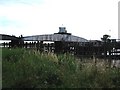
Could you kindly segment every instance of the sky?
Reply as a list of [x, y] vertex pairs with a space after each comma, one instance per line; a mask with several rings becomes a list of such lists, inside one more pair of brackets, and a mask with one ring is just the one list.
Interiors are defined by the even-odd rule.
[[21, 35], [26, 36], [36, 35], [57, 33], [59, 31], [59, 27], [63, 25], [65, 26], [68, 33], [72, 33], [72, 35], [78, 36], [90, 40], [100, 40], [103, 35], [107, 34], [111, 35], [111, 39], [117, 39], [118, 37], [118, 1], [120, 0], [0, 0], [0, 34], [5, 34], [19, 36]]

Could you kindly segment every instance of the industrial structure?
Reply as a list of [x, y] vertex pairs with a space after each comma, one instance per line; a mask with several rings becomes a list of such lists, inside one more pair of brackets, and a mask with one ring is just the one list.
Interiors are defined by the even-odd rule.
[[[2, 40], [11, 40], [11, 42], [7, 43], [3, 43], [2, 46], [5, 47], [12, 48], [19, 47], [29, 49], [33, 49], [38, 50], [42, 52], [46, 52], [61, 53], [70, 53], [77, 56], [84, 57], [92, 57], [93, 55], [99, 58], [115, 58], [120, 59], [120, 41], [116, 39], [112, 39], [108, 41], [92, 40], [88, 40], [84, 38], [72, 35], [72, 34], [67, 32], [66, 27], [59, 27], [59, 32], [57, 33], [52, 34], [38, 35], [28, 36], [22, 37], [24, 36], [17, 37], [8, 35], [0, 34], [2, 36]], [[48, 43], [44, 43], [45, 41], [49, 41]], [[49, 42], [53, 42], [54, 43], [49, 43]]]
[[71, 33], [67, 33], [66, 27], [59, 27], [59, 32], [57, 33], [51, 34], [39, 35], [31, 36], [27, 36], [22, 38], [24, 42], [25, 41], [55, 41], [53, 42], [58, 41], [71, 42], [87, 42], [89, 41], [85, 39], [80, 37], [71, 35]]

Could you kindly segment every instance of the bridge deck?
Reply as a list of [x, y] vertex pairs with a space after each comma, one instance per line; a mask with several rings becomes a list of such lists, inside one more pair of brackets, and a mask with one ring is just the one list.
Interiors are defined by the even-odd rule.
[[20, 38], [13, 36], [2, 34], [0, 34], [0, 39], [3, 40], [18, 40]]

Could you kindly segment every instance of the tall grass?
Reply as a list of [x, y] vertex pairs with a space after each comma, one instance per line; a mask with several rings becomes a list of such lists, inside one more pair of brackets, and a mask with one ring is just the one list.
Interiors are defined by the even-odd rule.
[[114, 68], [106, 67], [106, 63], [104, 61], [100, 60], [99, 59], [97, 63], [94, 63], [94, 61], [89, 59], [84, 62], [84, 58], [82, 61], [78, 58], [76, 58], [73, 56], [69, 54], [61, 54], [57, 55], [52, 53], [42, 53], [38, 51], [32, 50], [18, 49], [20, 48], [14, 49], [9, 49], [3, 48], [2, 51], [2, 82], [3, 88], [111, 88], [120, 87], [120, 71], [118, 68]]

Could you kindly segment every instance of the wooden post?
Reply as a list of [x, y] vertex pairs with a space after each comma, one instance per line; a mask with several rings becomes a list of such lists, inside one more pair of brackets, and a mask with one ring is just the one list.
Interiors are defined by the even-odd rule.
[[36, 42], [34, 42], [34, 48], [36, 48]]
[[37, 41], [36, 48], [37, 46], [37, 50], [39, 50], [39, 41]]
[[5, 43], [4, 41], [3, 46], [5, 49]]
[[31, 43], [30, 41], [29, 46], [31, 49]]
[[47, 43], [47, 50], [49, 53], [49, 43]]
[[13, 47], [12, 46], [10, 41], [9, 44], [9, 48]]
[[40, 44], [40, 51], [43, 52], [43, 41], [41, 41]]
[[33, 46], [34, 43], [32, 41], [31, 46], [33, 50], [33, 48], [34, 44]]
[[60, 41], [56, 41], [54, 42], [55, 44], [55, 53], [63, 53], [63, 43]]
[[28, 43], [26, 41], [25, 46], [26, 50], [27, 48]]

